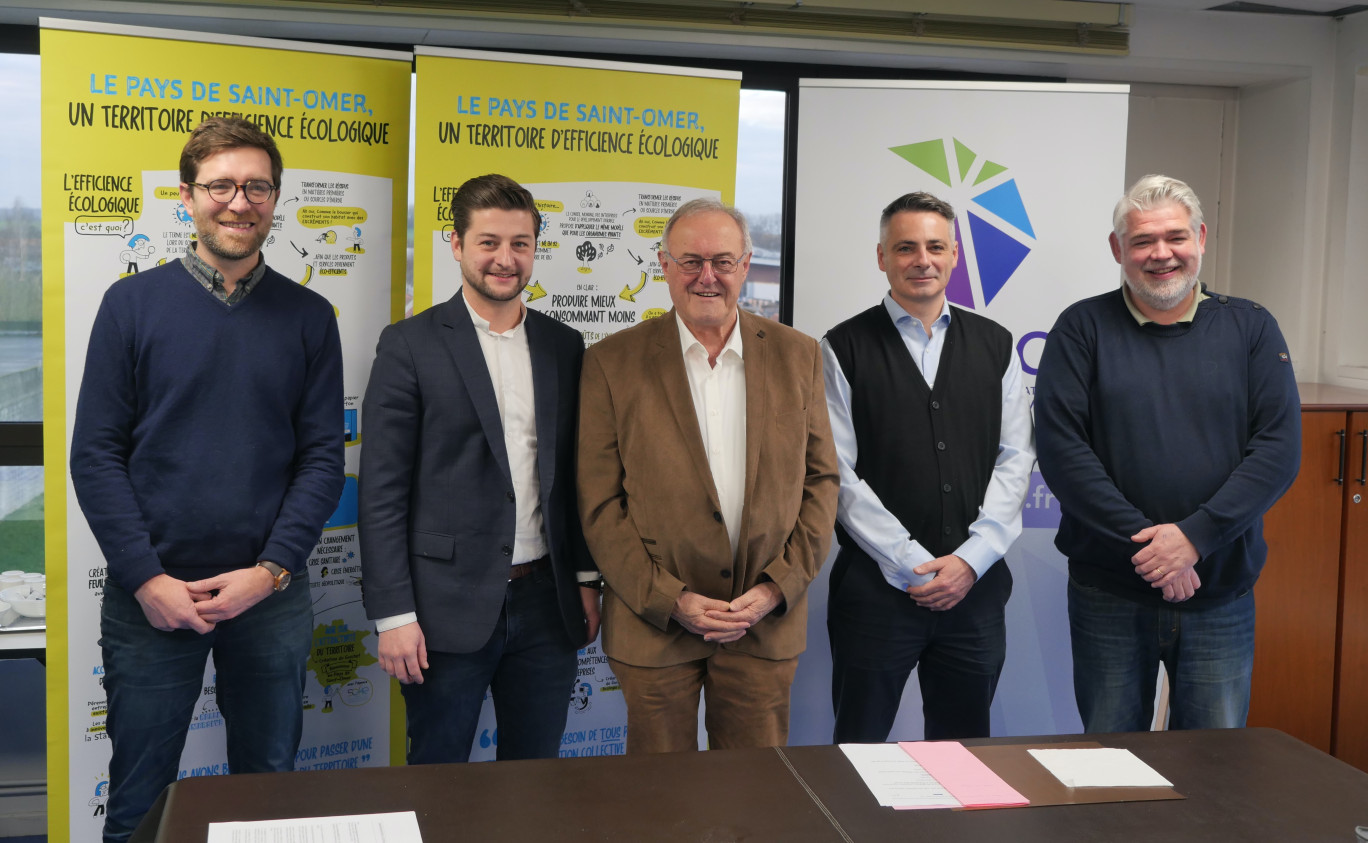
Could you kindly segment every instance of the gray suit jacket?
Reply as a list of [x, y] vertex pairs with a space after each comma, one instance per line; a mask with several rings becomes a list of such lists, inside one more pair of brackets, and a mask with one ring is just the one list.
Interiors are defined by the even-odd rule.
[[[476, 650], [487, 642], [503, 606], [514, 538], [515, 498], [494, 388], [470, 316], [459, 291], [452, 299], [383, 329], [363, 404], [359, 531], [365, 612], [372, 620], [416, 611], [429, 650], [460, 653]], [[541, 505], [565, 631], [573, 645], [585, 644], [586, 625], [575, 572], [595, 568], [583, 540], [576, 504], [575, 439], [578, 384], [584, 347], [580, 333], [530, 309], [524, 322], [532, 361]]]

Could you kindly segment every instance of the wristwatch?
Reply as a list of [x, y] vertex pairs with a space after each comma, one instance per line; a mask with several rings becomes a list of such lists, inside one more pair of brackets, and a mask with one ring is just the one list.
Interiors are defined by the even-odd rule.
[[265, 569], [274, 578], [273, 589], [274, 592], [282, 592], [289, 586], [292, 576], [290, 572], [282, 567], [272, 562], [266, 561], [258, 561], [257, 566]]
[[603, 578], [600, 576], [592, 580], [580, 580], [578, 583], [579, 586], [585, 588], [591, 588], [601, 592], [604, 590], [605, 583]]

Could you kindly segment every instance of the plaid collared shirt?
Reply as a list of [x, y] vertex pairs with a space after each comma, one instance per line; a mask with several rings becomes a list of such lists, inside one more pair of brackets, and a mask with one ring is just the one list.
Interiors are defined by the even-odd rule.
[[250, 273], [238, 280], [235, 288], [230, 295], [225, 288], [223, 275], [201, 258], [196, 251], [196, 243], [192, 241], [187, 247], [185, 255], [182, 259], [183, 266], [208, 291], [221, 301], [230, 306], [237, 304], [248, 295], [265, 274], [266, 266], [263, 256], [259, 254], [257, 263]]

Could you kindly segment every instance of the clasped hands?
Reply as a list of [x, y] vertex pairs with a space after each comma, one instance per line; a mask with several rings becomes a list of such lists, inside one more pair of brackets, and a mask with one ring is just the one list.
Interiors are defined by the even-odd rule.
[[230, 571], [214, 577], [193, 582], [182, 581], [163, 573], [146, 580], [134, 593], [150, 625], [159, 630], [189, 629], [201, 634], [211, 632], [217, 623], [236, 617], [273, 593], [274, 579], [267, 569], [254, 566]]
[[712, 643], [730, 643], [742, 638], [749, 629], [783, 603], [783, 594], [777, 584], [767, 581], [758, 584], [731, 602], [709, 598], [695, 592], [685, 591], [680, 594], [671, 616], [689, 631]]
[[1147, 527], [1130, 538], [1136, 543], [1149, 543], [1131, 558], [1136, 572], [1155, 588], [1161, 588], [1164, 600], [1173, 603], [1182, 602], [1192, 597], [1202, 583], [1194, 568], [1200, 556], [1194, 545], [1176, 525], [1170, 523]]
[[935, 611], [946, 611], [959, 604], [977, 580], [977, 573], [964, 559], [954, 554], [935, 558], [914, 568], [912, 572], [920, 576], [935, 574], [932, 580], [920, 586], [908, 586], [905, 591], [919, 606]]

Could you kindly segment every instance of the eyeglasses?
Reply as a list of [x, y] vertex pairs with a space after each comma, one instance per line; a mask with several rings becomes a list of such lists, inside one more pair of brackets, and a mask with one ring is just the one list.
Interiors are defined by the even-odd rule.
[[740, 259], [726, 255], [709, 258], [689, 257], [681, 259], [677, 258], [667, 251], [663, 252], [675, 263], [683, 274], [690, 276], [700, 274], [705, 264], [710, 264], [715, 274], [720, 275], [730, 275], [738, 270], [745, 255]]
[[268, 181], [254, 180], [241, 184], [236, 183], [229, 179], [218, 179], [206, 184], [189, 182], [187, 186], [204, 188], [213, 200], [222, 204], [229, 204], [234, 200], [240, 188], [249, 202], [253, 204], [261, 204], [267, 202], [276, 191], [277, 187]]

